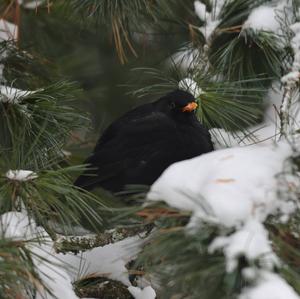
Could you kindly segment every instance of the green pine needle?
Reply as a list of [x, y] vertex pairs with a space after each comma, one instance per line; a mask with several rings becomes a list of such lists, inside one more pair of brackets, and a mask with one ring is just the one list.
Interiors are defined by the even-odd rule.
[[55, 223], [67, 232], [73, 231], [73, 225], [81, 225], [84, 218], [94, 230], [98, 231], [102, 229], [102, 221], [101, 217], [97, 211], [104, 208], [100, 199], [86, 191], [75, 187], [71, 179], [73, 173], [79, 174], [85, 168], [81, 166], [72, 166], [74, 167], [60, 168], [53, 170], [45, 170], [37, 173], [38, 177], [34, 179], [26, 181], [22, 181], [10, 180], [3, 174], [0, 180], [0, 195], [1, 199], [0, 206], [0, 210], [1, 214], [12, 210], [21, 210], [25, 207], [29, 215], [33, 217], [38, 224], [48, 228], [49, 223]]

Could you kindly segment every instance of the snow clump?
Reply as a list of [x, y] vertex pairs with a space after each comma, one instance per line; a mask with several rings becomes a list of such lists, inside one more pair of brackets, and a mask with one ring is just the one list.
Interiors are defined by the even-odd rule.
[[194, 80], [190, 78], [184, 78], [178, 83], [178, 87], [181, 91], [182, 90], [186, 91], [190, 93], [196, 98], [197, 98], [202, 94], [204, 93], [200, 86]]
[[[210, 218], [221, 225], [228, 227], [238, 227], [249, 220], [254, 219], [260, 222], [264, 221], [268, 215], [278, 212], [291, 213], [294, 209], [294, 205], [290, 202], [277, 198], [277, 180], [275, 176], [282, 171], [284, 162], [291, 154], [291, 149], [287, 143], [282, 142], [276, 146], [264, 145], [256, 145], [244, 147], [237, 147], [216, 151], [171, 165], [152, 186], [147, 196], [149, 200], [164, 200], [171, 206], [181, 209], [193, 211], [192, 223], [198, 219]], [[185, 197], [187, 193], [192, 197]]]
[[143, 289], [137, 288], [139, 287], [129, 286], [128, 289], [132, 296], [136, 299], [154, 299], [156, 298], [156, 294], [154, 290], [151, 286], [148, 286]]
[[35, 179], [39, 176], [38, 175], [32, 171], [28, 170], [9, 170], [8, 172], [7, 170], [6, 176], [8, 179], [16, 181], [27, 181]]
[[41, 227], [36, 225], [33, 220], [29, 220], [27, 213], [15, 212], [8, 212], [0, 216], [0, 229], [4, 238], [10, 238], [16, 240], [20, 240], [29, 241], [38, 238], [39, 242], [34, 243], [32, 242], [28, 242], [27, 247], [33, 254], [31, 255], [33, 262], [40, 277], [44, 284], [48, 289], [41, 288], [37, 290], [36, 299], [40, 299], [44, 298], [51, 299], [59, 298], [70, 299], [79, 299], [74, 292], [71, 280], [64, 268], [65, 264], [54, 255], [53, 246], [53, 242], [45, 230]]
[[[275, 298], [273, 294], [278, 294], [277, 299], [299, 299], [298, 295], [279, 275], [272, 272], [275, 268], [280, 267], [280, 260], [273, 251], [267, 230], [263, 224], [269, 215], [279, 215], [281, 219], [288, 220], [290, 216], [298, 207], [291, 195], [293, 191], [289, 192], [289, 198], [283, 197], [279, 190], [284, 187], [279, 179], [280, 174], [285, 170], [289, 171], [289, 165], [288, 158], [293, 154], [288, 142], [281, 141], [276, 144], [268, 143], [242, 147], [235, 147], [216, 151], [171, 165], [152, 186], [147, 196], [149, 201], [158, 201], [163, 200], [169, 205], [178, 209], [192, 211], [192, 217], [186, 229], [192, 233], [202, 224], [206, 222], [219, 226], [221, 233], [211, 243], [208, 249], [210, 253], [217, 251], [222, 251], [226, 259], [226, 269], [228, 273], [237, 269], [239, 257], [244, 256], [250, 265], [260, 265], [251, 267], [245, 273], [245, 279], [250, 278], [248, 274], [257, 271], [252, 282], [253, 287], [244, 288], [239, 299], [262, 299]], [[223, 235], [224, 228], [234, 229], [232, 233]], [[281, 292], [277, 293], [277, 284], [281, 286]], [[293, 175], [284, 179], [293, 181]], [[298, 188], [295, 184], [284, 183]]]
[[0, 88], [0, 102], [7, 103], [16, 104], [20, 103], [23, 99], [24, 98], [30, 95], [35, 93], [37, 91], [26, 91], [3, 85], [1, 85]]

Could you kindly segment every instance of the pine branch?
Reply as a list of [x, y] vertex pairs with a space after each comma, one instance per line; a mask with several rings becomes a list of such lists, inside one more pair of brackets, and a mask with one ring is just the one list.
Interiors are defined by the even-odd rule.
[[0, 297], [9, 299], [22, 298], [25, 293], [32, 296], [32, 299], [35, 295], [35, 289], [43, 289], [44, 286], [35, 268], [32, 258], [32, 252], [26, 246], [38, 243], [38, 240], [26, 241], [9, 239], [1, 237], [0, 240], [0, 266], [1, 270], [0, 277]]
[[[242, 80], [225, 80], [210, 70], [208, 71], [200, 61], [197, 69], [191, 69], [184, 72], [175, 66], [171, 69], [167, 71], [162, 71], [155, 69], [146, 68], [136, 69], [134, 71], [143, 73], [144, 78], [147, 83], [141, 82], [137, 82], [133, 85], [128, 84], [132, 89], [136, 89], [132, 92], [135, 96], [142, 97], [149, 94], [157, 96], [178, 88], [178, 82], [187, 77], [196, 81], [198, 86], [203, 90], [203, 94], [198, 97], [198, 104], [197, 115], [200, 121], [209, 128], [222, 128], [228, 131], [244, 131], [244, 134], [251, 137], [246, 128], [257, 123], [262, 117], [262, 96], [266, 93], [267, 89], [263, 86], [266, 78], [260, 76], [251, 78], [245, 78]], [[137, 88], [137, 85], [145, 85], [141, 88]]]
[[47, 227], [50, 220], [56, 222], [66, 229], [72, 228], [74, 224], [80, 225], [83, 216], [87, 219], [88, 223], [97, 231], [101, 228], [102, 224], [101, 216], [97, 213], [97, 209], [103, 209], [103, 205], [100, 199], [84, 190], [79, 189], [73, 186], [70, 176], [73, 172], [78, 173], [84, 168], [80, 166], [62, 168], [58, 167], [54, 170], [45, 170], [35, 174], [32, 179], [22, 180], [10, 176], [9, 173], [4, 173], [0, 181], [1, 183], [0, 192], [2, 199], [0, 203], [0, 211], [3, 213], [12, 210], [20, 211], [24, 206], [27, 210], [28, 214], [34, 218], [38, 224]]
[[[73, 130], [83, 125], [86, 121], [85, 117], [77, 113], [71, 105], [73, 99], [74, 85], [66, 82], [60, 82], [35, 91], [23, 91], [6, 86], [1, 87], [0, 103], [1, 119], [2, 126], [0, 131], [1, 143], [0, 150], [7, 152], [9, 148], [14, 155], [21, 155], [17, 160], [22, 161], [23, 165], [16, 165], [13, 167], [27, 167], [36, 170], [47, 165], [47, 162], [53, 159], [61, 160], [63, 156], [62, 153], [62, 147]], [[12, 156], [4, 155], [9, 161], [14, 160]]]
[[69, 0], [62, 3], [63, 7], [66, 11], [81, 15], [86, 20], [92, 20], [93, 26], [106, 26], [108, 32], [111, 32], [119, 58], [122, 64], [128, 62], [127, 53], [128, 51], [136, 57], [138, 56], [138, 48], [133, 41], [132, 35], [136, 32], [141, 32], [147, 37], [147, 29], [151, 28], [151, 31], [159, 32], [163, 34], [168, 33], [172, 27], [177, 26], [185, 30], [188, 34], [189, 30], [188, 24], [189, 24], [190, 15], [193, 15], [193, 1], [159, 0], [154, 1], [142, 0], [125, 0], [121, 1], [115, 0], [99, 0], [87, 1]]
[[10, 86], [13, 81], [13, 85], [21, 89], [30, 90], [35, 90], [53, 83], [53, 77], [54, 69], [51, 65], [46, 59], [42, 57], [31, 48], [29, 49], [22, 49], [16, 45], [13, 41], [0, 41], [0, 64], [2, 64], [4, 69], [3, 72], [3, 78], [0, 79], [4, 83], [8, 83]]
[[128, 61], [124, 45], [128, 47], [132, 54], [137, 55], [129, 36], [129, 25], [134, 18], [139, 14], [144, 15], [151, 12], [151, 3], [146, 0], [124, 0], [126, 1], [107, 0], [97, 1], [99, 0], [87, 1], [67, 0], [69, 1], [64, 1], [64, 5], [67, 9], [79, 14], [86, 18], [93, 19], [99, 24], [110, 27], [118, 55], [122, 64]]
[[290, 72], [281, 78], [284, 88], [284, 92], [282, 100], [282, 103], [280, 107], [280, 117], [281, 125], [280, 129], [281, 135], [287, 138], [294, 130], [293, 126], [291, 122], [291, 115], [290, 115], [292, 103], [296, 94], [299, 90], [299, 82], [300, 78], [299, 65], [300, 60], [299, 55], [299, 37], [300, 35], [296, 27], [300, 25], [298, 21], [290, 27], [295, 29], [289, 33], [294, 35], [292, 38], [291, 36], [289, 41], [290, 45], [293, 50], [293, 61]]
[[[213, 68], [225, 76], [225, 78], [231, 81], [236, 81], [243, 80], [246, 78], [254, 78], [264, 76], [265, 79], [260, 82], [254, 82], [256, 87], [260, 83], [265, 86], [269, 86], [271, 82], [275, 77], [279, 77], [285, 52], [283, 46], [280, 42], [279, 37], [271, 32], [256, 32], [250, 29], [248, 29], [241, 32], [229, 34], [225, 32], [214, 39], [210, 47], [208, 54], [208, 58]], [[231, 36], [230, 39], [226, 36]]]
[[57, 253], [65, 253], [70, 252], [77, 253], [83, 251], [89, 250], [98, 247], [102, 247], [106, 245], [115, 243], [130, 237], [138, 235], [145, 237], [150, 233], [153, 227], [152, 225], [144, 225], [146, 226], [130, 227], [118, 227], [114, 229], [93, 235], [75, 236], [58, 236], [55, 242], [54, 248]]

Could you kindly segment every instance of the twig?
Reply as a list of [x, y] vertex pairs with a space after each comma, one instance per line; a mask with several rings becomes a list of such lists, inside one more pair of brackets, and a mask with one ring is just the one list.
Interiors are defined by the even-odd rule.
[[291, 30], [294, 34], [294, 36], [291, 40], [290, 43], [294, 53], [294, 59], [291, 67], [291, 71], [280, 79], [284, 86], [284, 93], [281, 106], [280, 107], [280, 118], [281, 126], [280, 130], [281, 136], [286, 137], [293, 132], [293, 124], [290, 123], [290, 109], [292, 105], [293, 96], [298, 89], [299, 85], [300, 74], [299, 70], [300, 60], [300, 54], [299, 50], [300, 44], [299, 39], [300, 35], [299, 28], [298, 29], [300, 23], [297, 22], [290, 26]]
[[113, 229], [105, 232], [93, 235], [77, 236], [65, 236], [59, 235], [55, 241], [54, 248], [57, 253], [63, 253], [70, 252], [77, 253], [81, 251], [84, 251], [114, 243], [125, 239], [129, 237], [135, 236], [140, 234], [145, 238], [152, 229], [154, 225], [149, 225], [134, 227], [125, 227]]

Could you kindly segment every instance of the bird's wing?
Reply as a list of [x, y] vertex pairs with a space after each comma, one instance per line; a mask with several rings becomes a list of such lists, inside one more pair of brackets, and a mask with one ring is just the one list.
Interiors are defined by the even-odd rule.
[[94, 152], [96, 152], [106, 143], [114, 139], [120, 132], [124, 127], [128, 127], [134, 126], [135, 123], [139, 122], [146, 123], [148, 118], [151, 123], [151, 120], [157, 117], [162, 118], [163, 115], [159, 115], [154, 114], [152, 103], [143, 105], [131, 110], [116, 120], [109, 126], [105, 130], [102, 135], [97, 142], [95, 147]]
[[78, 178], [75, 184], [82, 187], [87, 188], [99, 185], [112, 189], [111, 185], [119, 185], [125, 173], [130, 172], [134, 167], [137, 172], [139, 167], [143, 167], [143, 163], [148, 163], [147, 159], [152, 160], [157, 159], [159, 155], [166, 155], [170, 146], [170, 140], [173, 136], [176, 129], [176, 124], [164, 114], [159, 112], [151, 112], [153, 113], [142, 114], [136, 117], [130, 117], [120, 120], [109, 127], [97, 144], [93, 153], [85, 163], [89, 164], [96, 169], [86, 171], [83, 175]]

